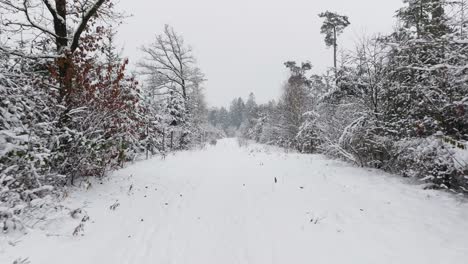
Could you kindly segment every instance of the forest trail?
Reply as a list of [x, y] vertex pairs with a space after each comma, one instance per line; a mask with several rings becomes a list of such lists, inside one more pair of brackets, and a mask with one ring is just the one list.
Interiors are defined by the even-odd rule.
[[[11, 235], [1, 238], [0, 263], [10, 263], [19, 258], [28, 258], [31, 264], [105, 264], [152, 264], [157, 263], [204, 264], [337, 263], [399, 263], [451, 263], [468, 263], [468, 204], [444, 192], [423, 190], [418, 186], [406, 183], [403, 179], [374, 170], [359, 168], [318, 155], [304, 155], [286, 152], [277, 148], [253, 144], [241, 147], [235, 139], [225, 139], [203, 150], [189, 151], [137, 163], [114, 173], [101, 185], [95, 183], [92, 189], [72, 192], [63, 204], [70, 207], [83, 206], [90, 218], [84, 225], [83, 235], [73, 236], [74, 227], [80, 222], [69, 217], [57, 218], [41, 229], [32, 230], [26, 235], [13, 242]], [[109, 208], [114, 204], [114, 211]]]

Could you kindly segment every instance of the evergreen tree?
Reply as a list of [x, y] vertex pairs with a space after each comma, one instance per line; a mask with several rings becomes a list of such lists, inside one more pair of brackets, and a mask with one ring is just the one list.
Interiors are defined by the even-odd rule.
[[245, 105], [246, 111], [245, 109], [246, 115], [246, 119], [253, 119], [257, 117], [258, 106], [255, 100], [255, 95], [252, 93], [250, 93], [247, 101]]
[[408, 32], [414, 32], [417, 38], [439, 38], [446, 34], [448, 29], [444, 6], [446, 2], [443, 0], [406, 0], [403, 2], [407, 5], [397, 12], [397, 16], [402, 23], [402, 27]]
[[233, 100], [230, 106], [230, 114], [231, 124], [237, 131], [241, 125], [244, 118], [245, 112], [245, 104], [242, 98], [238, 98]]
[[182, 95], [176, 92], [172, 91], [171, 90], [168, 100], [166, 111], [169, 117], [168, 122], [169, 126], [173, 127], [173, 128], [184, 125], [186, 121], [187, 116], [187, 112], [185, 106], [185, 101]]
[[347, 16], [340, 15], [329, 11], [319, 14], [319, 17], [324, 19], [321, 29], [321, 33], [325, 35], [325, 42], [328, 47], [332, 46], [334, 51], [334, 68], [336, 72], [337, 66], [337, 55], [338, 43], [337, 39], [340, 34], [343, 33], [344, 29], [350, 25], [349, 20]]
[[448, 86], [447, 64], [448, 39], [451, 33], [445, 15], [443, 1], [437, 0], [407, 0], [407, 6], [399, 10], [398, 16], [403, 26], [391, 36], [388, 42], [397, 43], [397, 48], [393, 49], [389, 55], [391, 68], [387, 86], [392, 88], [384, 91], [387, 99], [384, 106], [384, 115], [393, 129], [397, 130], [400, 137], [409, 136], [419, 136], [430, 135], [441, 129], [440, 125], [444, 122], [441, 110], [446, 102], [442, 97], [446, 97]]
[[221, 107], [218, 114], [218, 124], [220, 124], [223, 130], [226, 131], [230, 125], [231, 120], [230, 115], [230, 114], [225, 107]]

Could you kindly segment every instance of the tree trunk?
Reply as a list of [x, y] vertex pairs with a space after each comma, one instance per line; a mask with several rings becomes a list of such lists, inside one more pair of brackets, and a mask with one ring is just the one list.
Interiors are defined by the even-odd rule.
[[163, 128], [162, 143], [162, 149], [164, 153], [165, 151], [165, 134], [166, 136], [165, 131]]
[[423, 15], [423, 4], [422, 0], [420, 0], [419, 3], [420, 4], [419, 7], [419, 16], [418, 20], [416, 24], [417, 24], [417, 35], [418, 39], [420, 37], [422, 32], [421, 31]]
[[57, 16], [54, 19], [54, 29], [57, 36], [56, 39], [57, 52], [60, 54], [64, 52], [68, 46], [68, 38], [66, 22], [67, 15], [66, 4], [66, 0], [55, 0]]
[[147, 142], [146, 147], [146, 159], [150, 158], [149, 157], [149, 153], [150, 143], [148, 139], [149, 137], [149, 124], [147, 124], [146, 129], [146, 138]]
[[171, 131], [170, 144], [171, 151], [173, 149], [173, 145], [174, 131]]
[[338, 80], [337, 63], [337, 36], [336, 27], [333, 28], [334, 36], [334, 41], [333, 45], [334, 53], [334, 66], [335, 80], [336, 84], [338, 84]]
[[70, 82], [68, 79], [68, 73], [70, 65], [68, 54], [66, 54], [68, 46], [68, 35], [66, 21], [67, 17], [66, 0], [55, 0], [56, 10], [56, 14], [53, 14], [54, 18], [53, 21], [55, 34], [57, 35], [55, 40], [56, 44], [57, 54], [60, 55], [66, 55], [57, 60], [58, 71], [60, 79], [60, 102], [64, 99], [67, 93], [67, 91], [71, 86]]
[[336, 28], [333, 28], [334, 34], [334, 45], [333, 43], [334, 51], [334, 64], [335, 72], [336, 74], [337, 64], [337, 35]]
[[185, 80], [182, 78], [181, 80], [182, 84], [181, 86], [184, 100], [188, 99], [187, 98], [186, 87]]
[[464, 33], [465, 17], [465, 8], [466, 2], [467, 1], [463, 0], [461, 2], [461, 16], [460, 33], [460, 38], [463, 39], [465, 38]]

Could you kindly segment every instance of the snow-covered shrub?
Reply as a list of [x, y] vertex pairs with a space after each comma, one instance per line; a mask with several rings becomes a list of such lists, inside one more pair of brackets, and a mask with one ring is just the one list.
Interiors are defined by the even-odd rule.
[[317, 119], [318, 115], [312, 111], [304, 113], [305, 120], [299, 129], [299, 131], [296, 137], [296, 148], [300, 151], [304, 153], [312, 153], [316, 152], [321, 142], [319, 134], [319, 128], [317, 125]]
[[[38, 84], [39, 76], [35, 75], [30, 72], [32, 68], [38, 68], [42, 66], [28, 61], [12, 61], [6, 58], [3, 62], [5, 66], [0, 73], [0, 202], [7, 207], [13, 206], [20, 200], [31, 200], [35, 194], [32, 190], [39, 190], [45, 186], [54, 186], [61, 185], [64, 181], [64, 177], [50, 171], [50, 166], [55, 144], [53, 137], [58, 133], [55, 124], [58, 119], [56, 114], [57, 108], [52, 89]], [[21, 70], [15, 67], [10, 65], [21, 65]], [[48, 190], [43, 189], [37, 194], [42, 194]]]
[[276, 124], [271, 120], [273, 119], [268, 119], [262, 129], [262, 133], [261, 133], [259, 138], [259, 142], [264, 144], [275, 145], [283, 147], [287, 147], [287, 143], [288, 139], [284, 136], [283, 130], [279, 127], [277, 123]]
[[[144, 130], [141, 106], [139, 102], [139, 93], [134, 80], [125, 74], [126, 60], [113, 64], [106, 64], [93, 54], [89, 56], [85, 55], [89, 50], [80, 49], [76, 53], [58, 61], [40, 61], [28, 59], [13, 59], [7, 56], [0, 56], [2, 66], [0, 70], [0, 207], [15, 208], [22, 204], [26, 206], [32, 201], [53, 193], [60, 196], [62, 187], [84, 176], [102, 176], [108, 170], [116, 167], [131, 159], [138, 150], [141, 141], [146, 135], [140, 133]], [[69, 66], [66, 83], [57, 68], [66, 58]], [[23, 213], [15, 209], [14, 212]]]
[[190, 145], [193, 141], [193, 137], [191, 129], [187, 128], [184, 128], [182, 132], [179, 140], [178, 149], [181, 150], [186, 150], [190, 148]]
[[206, 142], [211, 142], [212, 140], [216, 140], [221, 139], [226, 137], [225, 131], [208, 123], [205, 123], [203, 127], [204, 134], [204, 138]]
[[25, 229], [21, 220], [18, 216], [18, 213], [16, 213], [14, 208], [4, 207], [0, 207], [0, 229], [4, 232], [8, 232], [14, 230], [20, 230]]
[[357, 119], [345, 128], [339, 140], [339, 145], [341, 149], [352, 155], [354, 161], [361, 166], [365, 166], [379, 168], [383, 168], [390, 159], [390, 151], [392, 147], [392, 141], [390, 138], [380, 135], [381, 130], [374, 119], [368, 116], [364, 116]]
[[242, 137], [238, 137], [237, 140], [237, 144], [238, 142], [239, 147], [247, 147], [249, 145], [249, 141], [246, 139]]
[[250, 139], [257, 141], [255, 142], [260, 142], [261, 135], [262, 135], [265, 124], [266, 124], [267, 118], [266, 116], [263, 116], [253, 121], [253, 127], [247, 131], [246, 137]]
[[[52, 171], [62, 175], [67, 175], [67, 180], [73, 184], [76, 178], [87, 176], [103, 176], [106, 171], [120, 165], [129, 160], [128, 152], [139, 139], [139, 128], [143, 125], [139, 117], [139, 108], [138, 104], [139, 98], [136, 83], [132, 78], [125, 75], [127, 61], [108, 65], [87, 54], [88, 51], [79, 51], [68, 58], [69, 71], [66, 84], [60, 84], [64, 81], [54, 66], [51, 71], [52, 81], [62, 86], [60, 94], [60, 118], [56, 124], [58, 134], [53, 139], [55, 143], [55, 148], [52, 154]], [[55, 64], [60, 66], [60, 61]]]
[[147, 97], [142, 97], [140, 100], [140, 110], [138, 116], [140, 121], [140, 125], [138, 131], [139, 138], [132, 144], [131, 149], [127, 150], [127, 155], [128, 159], [133, 160], [139, 153], [143, 153], [148, 158], [153, 155], [160, 153], [164, 153], [166, 150], [165, 127], [163, 120], [163, 116], [159, 114], [159, 109], [155, 107], [154, 103]]
[[435, 137], [403, 140], [396, 142], [392, 151], [392, 155], [394, 159], [391, 163], [393, 171], [402, 174], [407, 177], [414, 177], [430, 183], [436, 188], [441, 188], [459, 191], [459, 190], [468, 193], [468, 156], [466, 148], [466, 143], [459, 142], [455, 145], [447, 142], [447, 139]]

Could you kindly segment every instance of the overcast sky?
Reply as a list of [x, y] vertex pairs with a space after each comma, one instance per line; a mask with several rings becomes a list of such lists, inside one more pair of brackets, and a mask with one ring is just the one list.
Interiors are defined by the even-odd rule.
[[321, 20], [316, 14], [326, 10], [334, 11], [349, 16], [351, 25], [339, 40], [340, 48], [351, 49], [356, 41], [362, 36], [390, 32], [395, 24], [394, 16], [395, 10], [402, 6], [402, 0], [228, 0], [121, 0], [118, 8], [133, 16], [127, 19], [119, 29], [118, 42], [124, 49], [124, 54], [133, 64], [143, 56], [138, 48], [153, 41], [155, 34], [161, 33], [165, 24], [171, 25], [185, 40], [192, 48], [200, 66], [208, 80], [205, 84], [207, 101], [212, 106], [228, 105], [234, 97], [247, 97], [250, 92], [254, 92], [258, 102], [265, 102], [278, 96], [282, 84], [287, 76], [283, 63], [288, 60], [311, 61], [314, 66], [313, 70], [319, 74], [332, 65], [332, 50], [325, 47], [323, 37], [320, 33]]

